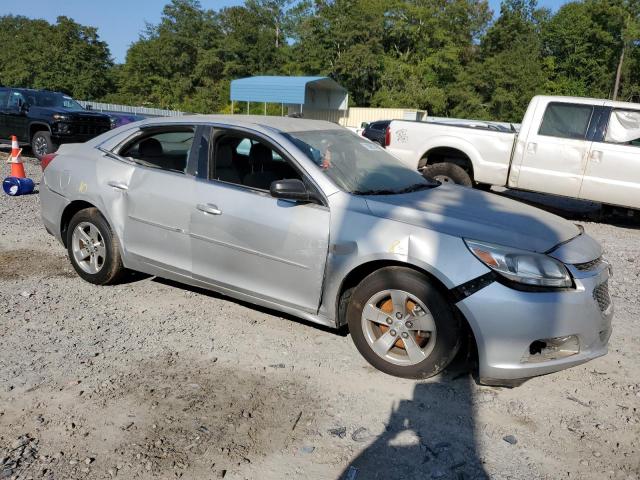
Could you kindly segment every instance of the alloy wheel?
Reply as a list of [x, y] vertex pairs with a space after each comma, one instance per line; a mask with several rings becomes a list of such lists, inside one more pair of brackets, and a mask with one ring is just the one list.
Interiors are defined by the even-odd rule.
[[75, 262], [83, 271], [89, 274], [96, 274], [103, 268], [106, 258], [106, 248], [104, 239], [98, 228], [90, 222], [81, 222], [75, 228], [72, 235], [72, 250]]
[[436, 340], [436, 327], [434, 319], [429, 310], [424, 303], [414, 296], [405, 291], [392, 289], [379, 292], [372, 296], [366, 303], [362, 313], [362, 327], [366, 341], [375, 353], [386, 361], [401, 366], [415, 365], [425, 360], [432, 353]]
[[43, 156], [47, 154], [48, 150], [48, 144], [46, 140], [46, 139], [41, 136], [37, 137], [39, 138], [36, 138], [34, 143], [33, 148], [38, 156]]

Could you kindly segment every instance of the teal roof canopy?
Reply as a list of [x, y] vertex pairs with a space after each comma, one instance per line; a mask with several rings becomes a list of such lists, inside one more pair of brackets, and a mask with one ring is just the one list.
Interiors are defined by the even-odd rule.
[[230, 99], [234, 101], [260, 102], [302, 105], [310, 101], [309, 94], [318, 91], [322, 91], [330, 95], [343, 97], [342, 104], [347, 98], [347, 90], [329, 77], [313, 76], [302, 76], [298, 77], [284, 76], [256, 76], [232, 81]]

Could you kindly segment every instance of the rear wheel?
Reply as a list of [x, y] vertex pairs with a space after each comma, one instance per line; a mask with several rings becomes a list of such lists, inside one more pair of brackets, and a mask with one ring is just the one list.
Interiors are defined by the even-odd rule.
[[468, 187], [471, 187], [473, 183], [469, 174], [460, 166], [452, 163], [444, 162], [431, 165], [427, 165], [422, 174], [427, 178], [438, 181], [442, 183], [452, 183]]
[[31, 146], [33, 154], [40, 160], [46, 155], [55, 152], [59, 146], [52, 141], [50, 132], [46, 131], [39, 131], [34, 134], [31, 142]]
[[370, 274], [354, 290], [347, 309], [347, 319], [352, 338], [359, 351], [371, 365], [388, 374], [406, 378], [426, 378], [436, 375], [448, 365], [459, 350], [461, 333], [460, 323], [445, 298], [426, 276], [405, 267], [388, 267]]
[[89, 208], [80, 211], [72, 217], [67, 230], [67, 247], [70, 260], [78, 275], [88, 282], [99, 285], [115, 283], [119, 280], [125, 271], [121, 259], [118, 240], [102, 215], [94, 208]]

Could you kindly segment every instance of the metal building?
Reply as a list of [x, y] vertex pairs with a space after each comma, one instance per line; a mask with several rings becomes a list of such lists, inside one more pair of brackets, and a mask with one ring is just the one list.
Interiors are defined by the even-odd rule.
[[283, 114], [286, 108], [288, 113], [300, 113], [306, 117], [314, 111], [346, 111], [348, 107], [348, 91], [329, 77], [312, 77], [308, 76], [302, 77], [278, 76], [258, 76], [234, 80], [231, 82], [230, 97], [232, 104], [232, 112], [234, 102], [247, 102], [247, 112], [251, 102], [264, 103], [266, 112], [266, 103], [274, 103], [282, 105]]

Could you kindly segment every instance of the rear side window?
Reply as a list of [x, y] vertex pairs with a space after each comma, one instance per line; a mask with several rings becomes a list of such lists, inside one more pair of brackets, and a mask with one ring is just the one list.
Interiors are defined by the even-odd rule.
[[572, 139], [585, 139], [587, 131], [593, 111], [593, 107], [588, 105], [584, 105], [557, 103], [550, 103], [545, 111], [539, 133], [541, 135]]
[[9, 96], [9, 90], [7, 89], [0, 88], [0, 108], [6, 107]]
[[626, 110], [612, 110], [610, 117], [605, 140], [607, 142], [630, 145], [640, 147], [640, 111]]
[[174, 131], [167, 130], [143, 136], [127, 146], [120, 153], [121, 156], [129, 158], [142, 165], [146, 166], [179, 173], [185, 173], [188, 157], [194, 138], [194, 132], [193, 128], [186, 129], [183, 127]]

